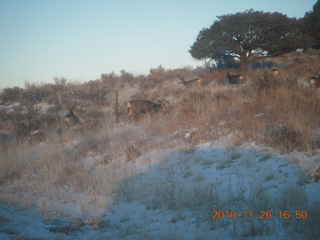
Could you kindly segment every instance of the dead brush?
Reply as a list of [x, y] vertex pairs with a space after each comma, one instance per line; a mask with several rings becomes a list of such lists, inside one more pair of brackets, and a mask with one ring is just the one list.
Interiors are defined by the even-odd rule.
[[179, 106], [175, 111], [180, 113], [180, 117], [185, 121], [187, 120], [193, 122], [202, 121], [206, 121], [210, 115], [210, 111], [212, 103], [211, 94], [209, 91], [204, 91], [206, 90], [199, 91], [187, 90], [181, 97], [182, 99], [181, 103], [182, 102]]
[[125, 150], [126, 152], [127, 160], [130, 162], [134, 161], [139, 157], [142, 155], [139, 149], [135, 146], [131, 144], [132, 145], [126, 146], [126, 150]]
[[311, 91], [304, 91], [300, 89], [292, 89], [280, 88], [274, 90], [271, 98], [267, 98], [265, 101], [266, 106], [265, 110], [267, 114], [271, 116], [276, 121], [282, 122], [286, 122], [291, 121], [295, 119], [301, 121], [301, 125], [306, 125], [307, 122], [310, 128], [316, 129], [320, 127], [319, 122], [320, 110], [318, 106], [318, 99], [316, 94]]
[[270, 124], [270, 125], [266, 127], [265, 136], [265, 141], [268, 145], [280, 150], [282, 152], [290, 152], [296, 150], [302, 150], [302, 143], [303, 145], [302, 137], [302, 133], [288, 125], [289, 124], [283, 123], [285, 124]]
[[[218, 88], [211, 92], [215, 110], [213, 114], [211, 123], [215, 125], [223, 123], [223, 127], [231, 131], [240, 131], [242, 139], [249, 141], [254, 140], [259, 142], [263, 142], [284, 152], [289, 152], [296, 149], [299, 150], [310, 151], [317, 148], [318, 142], [312, 131], [320, 127], [320, 110], [317, 103], [318, 96], [312, 91], [307, 91], [296, 88], [295, 85], [290, 84], [290, 79], [280, 79], [265, 71], [263, 75], [255, 80], [251, 83], [233, 89], [227, 88]], [[260, 92], [265, 92], [267, 87], [268, 91], [265, 95]], [[293, 75], [292, 79], [296, 79]]]
[[225, 83], [225, 77], [226, 79], [225, 71], [219, 70], [220, 71], [215, 71], [206, 73], [202, 76], [203, 80], [203, 85], [206, 86], [210, 84], [210, 83], [214, 83], [218, 85], [224, 85]]
[[231, 97], [230, 91], [234, 91], [230, 89], [228, 90], [224, 88], [220, 88], [216, 89], [212, 94], [212, 97], [214, 101], [231, 101], [232, 95]]
[[273, 122], [266, 125], [266, 129], [264, 135], [266, 143], [276, 149], [278, 149], [282, 152], [303, 151], [310, 153], [312, 156], [313, 150], [314, 150], [320, 147], [318, 138], [314, 131], [314, 126], [312, 123], [312, 119], [301, 116], [287, 116], [287, 120], [281, 120], [279, 119]]
[[267, 96], [270, 96], [271, 92], [272, 91], [276, 89], [283, 88], [290, 89], [295, 88], [297, 84], [295, 79], [294, 78], [290, 78], [282, 77], [270, 70], [264, 70], [255, 77], [252, 82], [252, 88], [257, 90], [258, 91], [262, 92], [264, 91]]
[[100, 109], [93, 106], [89, 106], [83, 113], [82, 116], [83, 120], [82, 125], [82, 130], [85, 131], [96, 131], [101, 130], [102, 127], [105, 127], [105, 117], [103, 113]]
[[[26, 138], [32, 138], [35, 133], [42, 132], [42, 139], [43, 141], [45, 138], [44, 128], [45, 129], [53, 125], [55, 120], [53, 116], [50, 113], [42, 114], [40, 108], [35, 108], [32, 105], [22, 106], [23, 107], [13, 108], [15, 109], [6, 115], [10, 121], [11, 126], [12, 125], [14, 129], [13, 131], [16, 135], [18, 139], [24, 140]], [[41, 138], [37, 139], [41, 141]]]
[[320, 165], [317, 166], [312, 170], [310, 175], [313, 180], [317, 182], [320, 182]]
[[268, 98], [264, 101], [268, 104], [265, 104], [264, 113], [270, 117], [270, 121], [266, 123], [266, 131], [267, 141], [270, 145], [280, 149], [284, 152], [292, 151], [296, 149], [302, 151], [310, 151], [313, 149], [317, 148], [317, 140], [314, 133], [314, 130], [320, 128], [320, 110], [318, 107], [318, 102], [316, 94], [312, 94], [313, 91], [306, 91], [296, 88], [289, 89], [284, 87], [279, 88], [274, 90], [272, 94], [272, 98]]

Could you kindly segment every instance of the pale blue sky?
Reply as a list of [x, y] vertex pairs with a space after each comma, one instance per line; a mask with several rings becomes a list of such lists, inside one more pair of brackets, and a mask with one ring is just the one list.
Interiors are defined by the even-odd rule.
[[158, 1], [144, 0], [5, 0], [0, 0], [0, 88], [16, 86], [23, 87], [25, 81], [32, 83], [52, 83], [54, 77], [64, 77], [69, 80], [82, 82], [99, 78], [102, 73], [118, 72], [123, 69], [135, 74], [147, 74], [150, 68], [155, 68], [161, 65], [165, 68], [174, 68], [201, 65], [203, 63], [192, 59], [188, 51], [202, 28], [209, 27], [218, 16], [231, 13], [242, 12], [248, 9], [270, 12], [280, 12], [292, 17], [303, 17], [306, 11], [311, 11], [317, 0], [192, 0], [164, 0]]

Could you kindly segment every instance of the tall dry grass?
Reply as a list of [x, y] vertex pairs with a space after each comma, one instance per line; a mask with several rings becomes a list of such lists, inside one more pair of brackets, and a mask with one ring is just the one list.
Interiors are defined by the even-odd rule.
[[[186, 126], [190, 129], [194, 127], [208, 131], [208, 129], [201, 126], [213, 126], [222, 132], [233, 132], [237, 131], [241, 132], [243, 141], [255, 141], [266, 144], [278, 149], [283, 152], [288, 152], [296, 150], [309, 152], [319, 147], [319, 140], [316, 136], [316, 131], [320, 126], [320, 109], [318, 104], [320, 96], [312, 89], [302, 89], [296, 85], [296, 77], [290, 72], [280, 77], [261, 71], [256, 71], [247, 82], [246, 84], [238, 86], [211, 85], [197, 90], [191, 89], [185, 90], [179, 97], [179, 102], [173, 111], [177, 117], [170, 119], [166, 126], [173, 124], [177, 130], [181, 126]], [[264, 78], [268, 78], [269, 85], [264, 84]], [[202, 135], [207, 135], [203, 131]]]
[[[50, 139], [50, 143], [45, 144], [31, 145], [27, 141], [18, 143], [18, 142], [7, 145], [5, 149], [1, 149], [0, 164], [0, 181], [1, 185], [0, 198], [2, 202], [38, 207], [42, 214], [48, 216], [53, 216], [57, 215], [64, 216], [73, 221], [83, 221], [87, 223], [96, 223], [104, 213], [108, 205], [108, 199], [113, 193], [117, 181], [123, 177], [120, 172], [118, 177], [111, 167], [104, 167], [110, 156], [107, 155], [108, 149], [108, 130], [98, 133], [84, 134], [82, 139], [74, 139], [68, 142], [62, 141], [58, 138], [54, 139]], [[95, 158], [88, 158], [93, 156], [94, 154]]]
[[[152, 193], [155, 198], [151, 203], [140, 188], [127, 181], [129, 177], [141, 174], [139, 169], [133, 167], [136, 159], [153, 149], [189, 148], [203, 142], [217, 139], [230, 134], [236, 139], [235, 144], [251, 141], [267, 145], [282, 152], [303, 151], [312, 154], [320, 145], [316, 132], [320, 127], [319, 95], [311, 89], [302, 89], [293, 84], [302, 75], [300, 66], [289, 69], [282, 69], [281, 75], [276, 77], [261, 70], [250, 71], [246, 84], [238, 86], [227, 86], [224, 71], [209, 73], [203, 77], [206, 83], [204, 87], [189, 89], [182, 88], [173, 90], [157, 88], [157, 95], [152, 95], [158, 81], [162, 82], [166, 77], [166, 72], [160, 69], [149, 74], [151, 85], [143, 91], [144, 96], [171, 99], [167, 112], [152, 117], [146, 114], [136, 123], [121, 123], [112, 127], [112, 115], [106, 120], [102, 111], [97, 111], [98, 107], [79, 111], [84, 120], [81, 132], [73, 134], [69, 139], [50, 135], [45, 142], [31, 146], [28, 141], [14, 142], [5, 145], [1, 143], [0, 168], [0, 201], [38, 207], [42, 214], [49, 216], [59, 215], [64, 216], [75, 222], [79, 221], [88, 224], [98, 224], [117, 194], [117, 200], [121, 202], [129, 198], [136, 199], [145, 198], [146, 204], [150, 208], [167, 206], [178, 213], [182, 213], [186, 208], [198, 213], [197, 218], [200, 223], [208, 217], [207, 210], [211, 208], [212, 198], [221, 208], [230, 209], [230, 203], [252, 206], [259, 203], [245, 201], [240, 193], [236, 196], [231, 196], [225, 201], [216, 198], [214, 186], [208, 186], [209, 190], [195, 187], [184, 191], [184, 185], [178, 186], [172, 177], [172, 173], [168, 173], [169, 180], [163, 189], [161, 184], [154, 182], [149, 187], [156, 187]], [[235, 226], [240, 234], [242, 228], [248, 229], [246, 237], [260, 233], [261, 235], [270, 233], [270, 227], [258, 225], [252, 221]], [[277, 206], [275, 201], [266, 197], [259, 200], [263, 203], [271, 203]], [[284, 194], [282, 202], [290, 202], [293, 194]], [[256, 186], [261, 196], [268, 194]], [[174, 78], [176, 73], [169, 70], [170, 78]], [[79, 96], [84, 93], [79, 89]], [[313, 73], [304, 72], [306, 76]], [[199, 208], [204, 201], [204, 207]], [[185, 75], [189, 71], [182, 71]], [[99, 87], [92, 89], [99, 91]], [[137, 187], [139, 191], [134, 192]]]
[[58, 216], [64, 217], [75, 224], [98, 224], [112, 203], [114, 195], [120, 182], [133, 175], [139, 174], [141, 170], [133, 167], [135, 159], [149, 150], [160, 146], [154, 142], [152, 135], [146, 135], [144, 130], [136, 126], [119, 126], [111, 129], [108, 123], [99, 123], [100, 128], [96, 130], [83, 129], [79, 132], [75, 131], [71, 134], [65, 132], [62, 137], [51, 135], [46, 141], [36, 145], [32, 145], [27, 141], [14, 141], [9, 144], [1, 144], [0, 167], [0, 202], [20, 205], [38, 208], [42, 215], [49, 217]]

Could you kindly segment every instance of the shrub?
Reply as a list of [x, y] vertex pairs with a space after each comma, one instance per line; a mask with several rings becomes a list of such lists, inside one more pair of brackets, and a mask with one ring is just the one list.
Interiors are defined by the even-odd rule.
[[11, 121], [12, 125], [13, 123], [15, 133], [17, 134], [18, 138], [22, 138], [26, 137], [40, 129], [47, 127], [47, 126], [55, 123], [55, 119], [52, 115], [48, 114], [41, 114], [41, 113], [40, 109], [34, 107], [29, 105], [30, 106], [20, 106], [14, 109], [12, 112], [8, 113], [8, 117]]
[[23, 89], [19, 87], [15, 87], [11, 88], [6, 88], [2, 90], [0, 97], [4, 103], [6, 103], [10, 101], [19, 101], [21, 98], [23, 91]]
[[302, 134], [297, 130], [285, 123], [283, 124], [279, 124], [275, 123], [268, 126], [267, 127], [265, 134], [265, 139], [268, 145], [269, 145], [275, 148], [280, 148], [281, 151], [286, 152], [290, 152], [294, 150], [302, 150], [303, 141], [302, 140]]

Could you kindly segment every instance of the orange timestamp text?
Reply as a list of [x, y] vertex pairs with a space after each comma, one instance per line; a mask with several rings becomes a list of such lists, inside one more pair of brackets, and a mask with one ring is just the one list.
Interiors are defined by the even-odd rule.
[[284, 211], [272, 212], [271, 210], [263, 211], [263, 210], [258, 213], [260, 214], [254, 214], [253, 211], [244, 211], [240, 212], [234, 211], [219, 211], [216, 210], [212, 211], [212, 219], [240, 219], [238, 218], [247, 219], [247, 218], [252, 219], [256, 218], [259, 219], [270, 219], [274, 217], [275, 216], [279, 217], [281, 219], [287, 219], [294, 218], [299, 220], [302, 219], [307, 219], [309, 215], [307, 211], [303, 211], [299, 210], [295, 211]]

